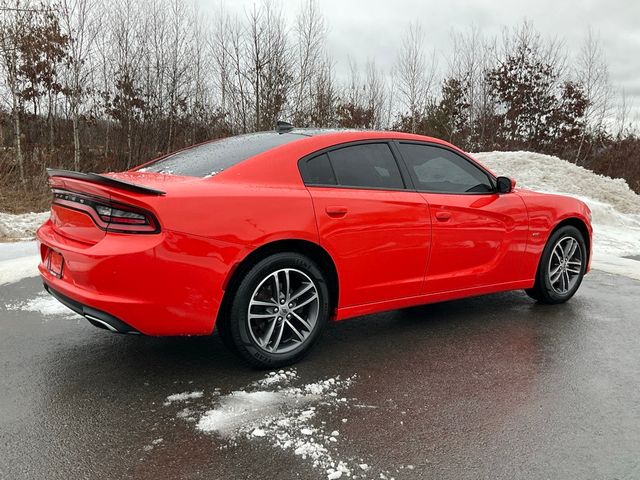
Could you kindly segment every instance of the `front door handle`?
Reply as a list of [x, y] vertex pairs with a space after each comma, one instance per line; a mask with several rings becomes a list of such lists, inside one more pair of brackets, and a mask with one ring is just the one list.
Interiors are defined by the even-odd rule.
[[327, 214], [331, 217], [344, 217], [347, 213], [347, 208], [343, 206], [326, 206], [325, 210]]
[[448, 221], [451, 217], [451, 213], [449, 212], [444, 211], [440, 211], [435, 213], [435, 216], [438, 221]]

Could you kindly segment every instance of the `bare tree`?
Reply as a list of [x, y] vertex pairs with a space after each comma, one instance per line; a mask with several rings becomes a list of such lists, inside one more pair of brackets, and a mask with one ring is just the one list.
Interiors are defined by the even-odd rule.
[[286, 32], [286, 25], [280, 8], [276, 7], [274, 3], [267, 1], [259, 7], [254, 5], [253, 9], [248, 13], [248, 24], [247, 35], [249, 58], [248, 73], [253, 92], [254, 128], [258, 130], [264, 130], [272, 128], [285, 106], [292, 84], [291, 51]]
[[311, 95], [312, 100], [310, 124], [319, 127], [334, 127], [337, 125], [336, 114], [336, 110], [338, 98], [337, 88], [335, 83], [332, 60], [325, 56], [321, 61], [318, 70], [318, 74], [313, 82]]
[[385, 110], [385, 106], [387, 98], [385, 84], [383, 76], [377, 67], [374, 60], [367, 61], [365, 69], [365, 82], [364, 86], [365, 94], [365, 103], [372, 113], [372, 117], [371, 128], [378, 129], [383, 128]]
[[483, 36], [480, 29], [474, 25], [466, 33], [452, 33], [453, 50], [449, 62], [448, 71], [444, 77], [456, 80], [465, 86], [465, 99], [468, 105], [468, 121], [469, 137], [461, 140], [467, 147], [474, 150], [491, 147], [491, 141], [486, 138], [487, 134], [488, 120], [493, 116], [496, 107], [489, 84], [486, 80], [487, 73], [494, 68], [497, 57], [495, 39], [489, 39]]
[[172, 0], [169, 7], [169, 32], [168, 47], [166, 52], [168, 69], [166, 79], [166, 86], [168, 114], [168, 129], [166, 150], [168, 154], [173, 148], [174, 124], [181, 108], [182, 108], [187, 100], [185, 87], [189, 80], [188, 75], [191, 53], [187, 49], [187, 27], [184, 23], [186, 19], [183, 2], [179, 0]]
[[134, 126], [140, 118], [145, 104], [139, 84], [140, 71], [137, 67], [138, 63], [144, 56], [144, 44], [138, 28], [140, 24], [139, 20], [142, 15], [140, 5], [131, 0], [117, 0], [111, 5], [110, 44], [112, 49], [110, 59], [113, 63], [112, 71], [115, 77], [114, 88], [110, 111], [111, 116], [121, 124], [125, 132], [126, 138], [126, 165], [129, 169], [132, 164], [134, 133]]
[[9, 103], [14, 131], [14, 142], [19, 172], [20, 182], [24, 185], [26, 181], [21, 137], [22, 135], [21, 116], [24, 110], [24, 90], [26, 86], [26, 82], [22, 74], [23, 66], [26, 60], [24, 56], [22, 43], [32, 25], [33, 17], [36, 9], [30, 1], [14, 0], [3, 0], [0, 4], [0, 52], [4, 81], [9, 93]]
[[436, 76], [435, 53], [428, 60], [425, 54], [424, 47], [424, 34], [420, 23], [415, 22], [410, 25], [403, 39], [401, 49], [395, 67], [395, 71], [399, 100], [404, 111], [410, 118], [410, 130], [415, 133], [419, 120], [424, 114]]
[[586, 127], [581, 136], [575, 159], [577, 163], [581, 163], [581, 156], [585, 142], [588, 136], [598, 136], [602, 134], [605, 128], [605, 120], [611, 115], [611, 105], [612, 87], [610, 81], [607, 63], [598, 36], [589, 28], [583, 44], [579, 52], [576, 62], [576, 78], [582, 85], [586, 96], [589, 102], [585, 112], [585, 119]]
[[62, 0], [60, 7], [60, 15], [63, 27], [70, 39], [69, 46], [69, 57], [66, 74], [66, 91], [72, 123], [74, 151], [74, 170], [80, 170], [80, 120], [85, 99], [91, 93], [92, 63], [92, 57], [98, 30], [95, 15], [95, 0]]
[[295, 89], [292, 101], [292, 118], [295, 124], [301, 126], [308, 126], [311, 122], [312, 100], [312, 93], [316, 79], [320, 73], [324, 52], [324, 43], [326, 35], [326, 28], [324, 20], [319, 11], [317, 0], [307, 0], [303, 5], [296, 19], [295, 36], [296, 53], [295, 58]]
[[632, 106], [627, 97], [626, 90], [622, 87], [620, 90], [618, 104], [615, 112], [614, 121], [615, 126], [613, 133], [615, 138], [619, 140], [624, 138], [632, 128], [630, 120], [630, 115]]

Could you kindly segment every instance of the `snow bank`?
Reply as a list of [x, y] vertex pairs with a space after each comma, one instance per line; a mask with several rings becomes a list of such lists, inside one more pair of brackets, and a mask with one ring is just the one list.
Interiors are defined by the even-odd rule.
[[34, 240], [29, 242], [22, 242], [0, 243], [0, 285], [16, 282], [24, 278], [37, 276], [38, 272], [37, 267], [39, 263], [39, 256], [37, 252], [37, 246]]
[[[4, 213], [0, 212], [0, 285], [16, 282], [22, 279], [39, 275], [37, 269], [39, 258], [35, 241], [14, 241], [32, 239], [35, 234], [35, 230], [49, 217], [49, 212], [20, 214], [20, 215]], [[3, 240], [10, 240], [4, 244]]]
[[49, 218], [49, 211], [46, 212], [19, 214], [0, 213], [0, 239], [23, 240], [34, 238], [36, 229]]
[[570, 195], [581, 199], [591, 208], [593, 216], [592, 221], [594, 232], [594, 246], [593, 267], [607, 272], [625, 275], [640, 280], [640, 262], [622, 257], [640, 254], [640, 196], [631, 190], [624, 179], [616, 179], [596, 174], [591, 171], [556, 157], [529, 152], [484, 152], [473, 154], [475, 158], [497, 174], [510, 176], [516, 179], [518, 186], [544, 192]]
[[[320, 410], [344, 408], [348, 405], [348, 400], [339, 396], [339, 392], [348, 388], [354, 382], [354, 377], [348, 379], [332, 378], [297, 386], [299, 379], [295, 370], [290, 369], [270, 373], [260, 380], [249, 384], [246, 388], [221, 395], [218, 389], [213, 392], [214, 398], [213, 408], [198, 409], [193, 403], [176, 414], [177, 418], [195, 423], [196, 429], [213, 435], [223, 443], [220, 448], [232, 447], [242, 440], [261, 442], [290, 453], [307, 461], [311, 467], [322, 471], [328, 479], [351, 477], [353, 473], [371, 468], [361, 459], [343, 458], [339, 451], [341, 438], [338, 430], [329, 429], [324, 421], [318, 419]], [[389, 478], [389, 472], [381, 470], [377, 474], [382, 478]], [[167, 397], [164, 406], [170, 405], [169, 399], [185, 394], [175, 394]]]

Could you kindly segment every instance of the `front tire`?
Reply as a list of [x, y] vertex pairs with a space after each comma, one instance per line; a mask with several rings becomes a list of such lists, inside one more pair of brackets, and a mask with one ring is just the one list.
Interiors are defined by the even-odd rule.
[[579, 287], [586, 271], [587, 261], [587, 250], [585, 240], [581, 232], [575, 227], [568, 225], [560, 228], [551, 235], [543, 251], [538, 268], [534, 288], [525, 290], [530, 297], [541, 303], [550, 304], [559, 304], [567, 301], [575, 294]]
[[226, 334], [228, 342], [233, 344], [235, 352], [255, 366], [262, 368], [277, 368], [297, 362], [306, 354], [318, 339], [328, 320], [330, 312], [330, 298], [324, 275], [315, 262], [303, 255], [296, 253], [277, 253], [257, 262], [240, 281], [231, 305]]

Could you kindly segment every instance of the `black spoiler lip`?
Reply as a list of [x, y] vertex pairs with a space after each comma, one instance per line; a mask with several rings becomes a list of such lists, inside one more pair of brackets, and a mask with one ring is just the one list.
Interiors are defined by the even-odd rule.
[[46, 170], [49, 177], [62, 177], [76, 179], [98, 184], [105, 185], [129, 191], [143, 194], [161, 196], [166, 194], [166, 192], [121, 180], [94, 173], [85, 173], [67, 170], [46, 168]]

